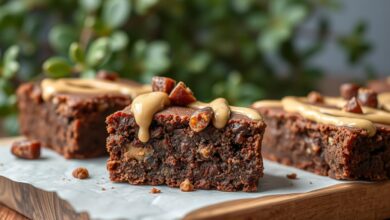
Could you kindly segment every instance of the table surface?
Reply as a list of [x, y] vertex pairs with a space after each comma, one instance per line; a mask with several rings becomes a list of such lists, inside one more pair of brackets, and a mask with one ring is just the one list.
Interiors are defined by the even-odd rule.
[[[374, 183], [346, 183], [306, 193], [271, 196], [249, 199], [243, 199], [225, 202], [199, 209], [192, 212], [185, 216], [185, 219], [249, 219], [266, 219], [270, 218], [275, 219], [285, 219], [289, 218], [300, 219], [382, 219], [390, 218], [390, 181]], [[65, 216], [83, 219], [88, 219], [87, 213], [77, 213], [65, 202], [54, 193], [47, 193], [33, 187], [31, 185], [19, 183], [0, 177], [0, 219], [25, 219], [29, 218], [46, 219], [51, 219], [54, 217]], [[17, 197], [26, 196], [27, 193], [32, 202], [17, 202]], [[6, 138], [2, 138], [0, 143], [8, 142], [12, 139]]]

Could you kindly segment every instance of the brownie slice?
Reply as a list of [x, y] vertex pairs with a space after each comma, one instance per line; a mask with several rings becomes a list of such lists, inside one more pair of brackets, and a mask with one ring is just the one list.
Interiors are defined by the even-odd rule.
[[[66, 158], [90, 158], [100, 156], [107, 154], [105, 143], [107, 136], [105, 125], [105, 118], [114, 112], [124, 108], [131, 103], [132, 97], [120, 94], [103, 94], [63, 92], [57, 93], [48, 100], [43, 99], [42, 89], [40, 83], [25, 83], [19, 87], [17, 92], [19, 115], [20, 130], [22, 134], [31, 139], [36, 139], [40, 141], [44, 147], [50, 148], [61, 154]], [[128, 84], [134, 86], [142, 86], [128, 80]]]
[[133, 184], [143, 184], [156, 185], [165, 184], [171, 187], [178, 187], [182, 182], [188, 181], [197, 189], [215, 189], [225, 191], [257, 191], [259, 178], [263, 175], [263, 166], [261, 152], [261, 144], [265, 125], [262, 120], [255, 121], [241, 114], [233, 113], [224, 128], [218, 129], [211, 125], [199, 132], [194, 132], [189, 126], [189, 120], [195, 109], [185, 107], [171, 106], [155, 114], [149, 128], [150, 138], [145, 144], [137, 138], [139, 128], [130, 107], [115, 113], [107, 118], [107, 130], [109, 134], [107, 141], [107, 146], [110, 156], [107, 165], [111, 180], [117, 182], [127, 182]]
[[282, 107], [272, 106], [267, 107], [259, 107], [255, 108], [262, 114], [264, 120], [267, 125], [267, 129], [264, 135], [263, 146], [263, 154], [265, 158], [287, 165], [293, 166], [322, 175], [329, 176], [336, 179], [357, 180], [384, 180], [390, 178], [390, 126], [382, 124], [375, 123], [376, 131], [375, 136], [370, 136], [366, 130], [359, 128], [354, 128], [320, 123], [304, 118], [300, 114], [285, 111]]

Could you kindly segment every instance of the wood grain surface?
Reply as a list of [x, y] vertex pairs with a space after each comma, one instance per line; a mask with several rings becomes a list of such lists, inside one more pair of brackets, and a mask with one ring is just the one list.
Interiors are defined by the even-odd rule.
[[[272, 196], [250, 199], [244, 199], [226, 202], [202, 208], [194, 211], [185, 216], [184, 219], [188, 220], [197, 219], [383, 219], [390, 218], [390, 181], [378, 183], [345, 183], [315, 191], [306, 193]], [[7, 219], [44, 219], [77, 219], [86, 220], [90, 218], [87, 213], [77, 213], [69, 203], [63, 200], [54, 192], [49, 192], [38, 189], [28, 184], [15, 182], [0, 176], [0, 202], [6, 206], [0, 205], [0, 220]], [[13, 139], [0, 139], [0, 145], [9, 144]]]

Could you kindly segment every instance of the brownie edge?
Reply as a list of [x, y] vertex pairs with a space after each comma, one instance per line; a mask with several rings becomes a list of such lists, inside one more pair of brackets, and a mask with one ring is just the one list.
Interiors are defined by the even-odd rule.
[[252, 192], [258, 190], [258, 182], [263, 173], [263, 163], [261, 153], [261, 144], [264, 131], [266, 126], [263, 121], [255, 121], [241, 115], [233, 114], [225, 128], [218, 129], [211, 125], [200, 132], [194, 132], [189, 126], [189, 119], [194, 110], [186, 107], [170, 107], [160, 112], [155, 114], [150, 128], [150, 139], [145, 144], [138, 140], [137, 136], [139, 128], [135, 121], [133, 114], [127, 109], [112, 114], [106, 120], [109, 136], [107, 140], [107, 148], [110, 155], [107, 165], [111, 180], [115, 182], [127, 182], [131, 184], [137, 184], [160, 185], [165, 184], [171, 187], [179, 187], [187, 178], [196, 189], [215, 189], [223, 191], [241, 191]]

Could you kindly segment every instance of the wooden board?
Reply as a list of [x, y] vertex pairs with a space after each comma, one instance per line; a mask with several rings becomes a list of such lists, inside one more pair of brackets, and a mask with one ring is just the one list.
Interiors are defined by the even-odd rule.
[[[338, 185], [307, 193], [272, 196], [250, 199], [244, 199], [226, 202], [210, 206], [196, 210], [186, 215], [184, 219], [188, 220], [197, 219], [307, 219], [381, 219], [390, 218], [390, 181], [378, 183], [347, 183]], [[14, 182], [4, 177], [0, 177], [0, 202], [8, 207], [0, 206], [0, 219], [24, 219], [24, 216], [33, 219], [89, 219], [88, 213], [77, 213], [69, 203], [59, 198], [56, 193], [43, 191], [28, 184]], [[9, 143], [10, 139], [2, 139], [0, 144]]]

